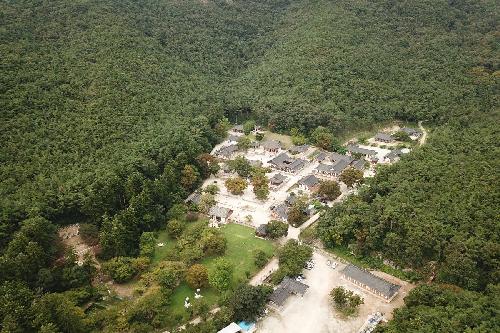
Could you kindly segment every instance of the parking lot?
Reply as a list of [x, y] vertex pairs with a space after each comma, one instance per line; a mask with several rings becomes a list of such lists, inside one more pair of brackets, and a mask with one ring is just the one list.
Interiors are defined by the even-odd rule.
[[[340, 270], [344, 268], [345, 264], [341, 263], [334, 269], [327, 265], [327, 261], [332, 259], [315, 250], [313, 257], [316, 266], [311, 270], [304, 270], [305, 279], [304, 283], [310, 287], [303, 297], [297, 296], [290, 297], [281, 310], [271, 313], [257, 324], [257, 332], [266, 333], [303, 333], [307, 332], [328, 333], [343, 333], [358, 332], [365, 323], [369, 315], [378, 312], [384, 313], [386, 318], [390, 318], [393, 309], [402, 306], [404, 297], [414, 286], [382, 273], [375, 273], [390, 281], [401, 285], [400, 293], [389, 303], [375, 296], [347, 281], [341, 277]], [[360, 295], [364, 300], [364, 304], [360, 305], [358, 316], [345, 319], [336, 313], [331, 303], [329, 293], [336, 286], [342, 286]]]

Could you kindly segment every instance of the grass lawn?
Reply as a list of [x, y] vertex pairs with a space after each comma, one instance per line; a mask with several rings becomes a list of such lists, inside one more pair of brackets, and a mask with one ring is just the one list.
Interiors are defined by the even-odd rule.
[[[253, 256], [253, 252], [257, 249], [261, 249], [270, 256], [274, 255], [275, 246], [272, 242], [262, 239], [256, 238], [254, 234], [254, 229], [244, 226], [236, 224], [229, 224], [224, 226], [220, 229], [227, 239], [227, 250], [223, 257], [234, 265], [234, 271], [232, 287], [248, 280], [247, 276], [253, 276], [258, 270], [254, 263]], [[183, 318], [183, 321], [188, 319], [188, 314], [184, 306], [184, 301], [187, 296], [193, 301], [194, 299], [194, 290], [189, 287], [186, 283], [182, 283], [179, 287], [175, 289], [171, 299], [171, 308], [172, 314]], [[201, 292], [205, 300], [209, 305], [213, 305], [217, 302], [219, 295], [217, 291], [211, 288], [204, 288]], [[157, 248], [153, 262], [158, 262], [164, 258], [165, 254], [169, 249]], [[175, 246], [174, 242], [163, 232], [159, 234], [158, 243], [163, 241], [171, 247]], [[206, 266], [209, 272], [213, 267], [216, 257], [204, 259], [201, 263]]]
[[155, 266], [157, 264], [167, 256], [165, 255], [175, 247], [175, 240], [171, 238], [170, 237], [167, 232], [168, 231], [163, 230], [158, 233], [158, 237], [156, 243], [156, 244], [161, 243], [165, 244], [164, 245], [163, 247], [156, 246], [155, 248], [154, 255], [152, 259], [152, 263], [151, 266]]
[[264, 137], [263, 141], [272, 140], [276, 140], [280, 141], [284, 148], [288, 148], [292, 146], [292, 141], [290, 136], [271, 132], [266, 132]]

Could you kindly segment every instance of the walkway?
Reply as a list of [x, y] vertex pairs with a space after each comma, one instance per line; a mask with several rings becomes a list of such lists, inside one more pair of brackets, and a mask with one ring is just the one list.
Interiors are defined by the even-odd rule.
[[277, 258], [274, 258], [252, 278], [249, 283], [250, 285], [255, 286], [262, 284], [266, 278], [278, 269], [279, 263]]
[[427, 130], [422, 126], [422, 122], [424, 121], [419, 121], [418, 124], [419, 128], [422, 132], [423, 134], [419, 142], [419, 145], [422, 146], [426, 142], [428, 134]]

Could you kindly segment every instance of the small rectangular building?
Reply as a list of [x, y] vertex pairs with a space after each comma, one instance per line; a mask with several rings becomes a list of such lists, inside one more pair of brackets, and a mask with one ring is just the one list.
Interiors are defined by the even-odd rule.
[[351, 155], [355, 154], [359, 154], [365, 157], [366, 158], [370, 158], [374, 156], [376, 156], [377, 152], [373, 150], [360, 147], [356, 145], [349, 145], [346, 147], [349, 154]]
[[312, 175], [309, 175], [304, 177], [297, 182], [299, 189], [304, 190], [302, 191], [314, 192], [317, 188], [320, 182], [320, 181], [316, 176]]
[[222, 224], [228, 223], [231, 215], [233, 211], [231, 209], [217, 205], [214, 205], [209, 211], [210, 221], [209, 226], [214, 227], [219, 227], [221, 223]]
[[232, 158], [238, 150], [238, 146], [235, 144], [231, 144], [233, 145], [226, 146], [221, 148], [215, 152], [215, 155], [220, 158], [225, 159], [227, 160]]
[[384, 279], [377, 276], [366, 270], [354, 265], [349, 264], [341, 271], [342, 277], [351, 282], [376, 295], [380, 297], [389, 302], [396, 296], [401, 286], [389, 282]]
[[380, 142], [387, 143], [391, 143], [395, 141], [395, 140], [391, 135], [384, 133], [377, 133], [375, 136], [375, 141]]
[[292, 295], [298, 295], [303, 296], [309, 287], [309, 286], [303, 283], [297, 281], [289, 277], [285, 277], [269, 297], [270, 301], [274, 306], [278, 308], [284, 305], [287, 299]]
[[279, 186], [284, 183], [287, 179], [287, 177], [281, 174], [278, 173], [269, 179], [271, 185], [276, 187]]
[[415, 140], [421, 137], [422, 136], [422, 132], [419, 130], [414, 128], [404, 127], [399, 130], [406, 133], [410, 136], [411, 139]]
[[281, 149], [281, 145], [279, 141], [274, 140], [270, 140], [262, 143], [262, 148], [263, 146], [264, 151], [271, 153], [277, 153]]

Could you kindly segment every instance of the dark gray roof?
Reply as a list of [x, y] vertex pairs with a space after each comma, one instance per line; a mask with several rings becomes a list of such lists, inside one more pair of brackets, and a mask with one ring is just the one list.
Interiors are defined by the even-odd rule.
[[243, 131], [243, 125], [236, 125], [231, 129], [234, 131]]
[[285, 221], [287, 221], [288, 217], [288, 207], [283, 203], [272, 207], [271, 206], [271, 210], [281, 219]]
[[341, 159], [333, 165], [332, 169], [334, 173], [339, 174], [350, 164], [350, 161], [342, 159]]
[[320, 162], [326, 159], [327, 157], [328, 159], [328, 153], [324, 152], [321, 152], [317, 155], [316, 155], [315, 159]]
[[290, 291], [291, 293], [296, 294], [304, 295], [304, 294], [310, 286], [297, 281], [287, 276], [281, 281], [280, 286]]
[[346, 149], [352, 153], [359, 153], [365, 155], [376, 155], [376, 151], [368, 149], [363, 148], [356, 145], [348, 145]]
[[266, 149], [277, 149], [281, 148], [281, 145], [279, 141], [274, 140], [270, 140], [262, 143], [262, 146]]
[[269, 163], [273, 164], [276, 168], [283, 170], [288, 170], [297, 171], [303, 168], [305, 164], [305, 161], [300, 159], [296, 159], [289, 156], [285, 153], [282, 153], [270, 160]]
[[403, 155], [402, 149], [394, 149], [384, 157], [392, 161], [393, 160]]
[[320, 172], [325, 172], [330, 173], [332, 170], [332, 165], [324, 164], [325, 163], [321, 163], [317, 166], [316, 170]]
[[238, 146], [236, 145], [231, 145], [220, 148], [216, 153], [217, 155], [221, 155], [227, 157], [228, 157], [235, 152], [238, 151]]
[[354, 160], [352, 163], [352, 165], [354, 168], [359, 170], [362, 171], [365, 169], [365, 161], [363, 160]]
[[272, 177], [270, 178], [270, 182], [274, 184], [280, 184], [286, 180], [288, 178], [278, 173], [279, 174], [276, 174]]
[[305, 161], [301, 159], [295, 159], [288, 167], [293, 171], [297, 171], [301, 169], [305, 166]]
[[265, 236], [266, 234], [267, 236], [267, 224], [261, 224], [256, 230], [256, 234]]
[[308, 187], [313, 187], [319, 183], [319, 179], [313, 175], [309, 175], [304, 177], [298, 181], [298, 184], [304, 185]]
[[269, 300], [274, 303], [278, 306], [282, 306], [286, 301], [291, 294], [288, 290], [284, 289], [285, 288], [277, 287], [272, 293], [269, 297]]
[[201, 197], [201, 193], [197, 192], [193, 192], [183, 201], [186, 203], [192, 203], [196, 205], [200, 202]]
[[400, 131], [402, 131], [406, 133], [411, 136], [411, 135], [415, 135], [417, 136], [422, 134], [422, 132], [418, 129], [406, 127], [402, 127]]
[[270, 296], [270, 301], [281, 307], [285, 303], [289, 296], [293, 294], [297, 294], [304, 295], [309, 286], [295, 280], [288, 277], [285, 277], [282, 281]]
[[283, 152], [275, 157], [268, 162], [275, 165], [279, 165], [285, 162], [291, 161], [289, 162], [291, 163], [292, 158], [290, 158], [287, 154]]
[[289, 152], [295, 154], [302, 153], [308, 150], [310, 146], [308, 145], [303, 145], [297, 146], [295, 145], [289, 148]]
[[394, 139], [391, 135], [384, 133], [378, 133], [375, 135], [375, 139], [377, 140], [390, 142], [394, 141]]
[[390, 298], [397, 293], [401, 286], [394, 284], [383, 279], [363, 269], [351, 264], [349, 264], [340, 272], [344, 275], [352, 279], [377, 291], [385, 297]]
[[285, 200], [285, 204], [289, 206], [293, 205], [296, 201], [297, 200], [297, 196], [292, 192]]
[[219, 217], [226, 218], [230, 215], [232, 211], [228, 208], [222, 207], [217, 205], [210, 208], [209, 214], [210, 216], [214, 216]]
[[335, 162], [341, 160], [346, 160], [350, 161], [353, 159], [349, 156], [343, 155], [336, 152], [331, 152], [329, 157], [332, 162]]

